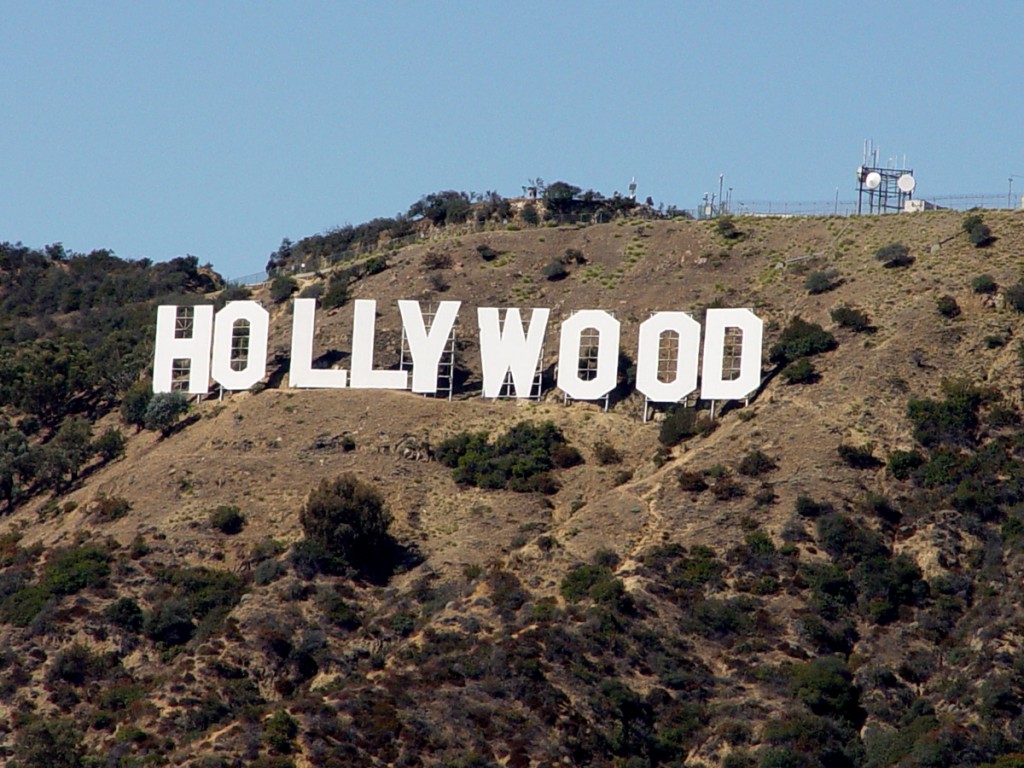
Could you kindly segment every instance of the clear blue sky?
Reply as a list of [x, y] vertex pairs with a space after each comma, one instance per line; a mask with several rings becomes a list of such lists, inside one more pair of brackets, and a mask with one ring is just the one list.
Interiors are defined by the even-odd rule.
[[518, 195], [529, 177], [562, 180], [611, 195], [637, 176], [639, 197], [693, 209], [704, 192], [717, 192], [719, 173], [739, 200], [807, 201], [851, 198], [865, 138], [916, 170], [919, 198], [954, 193], [1007, 193], [1009, 174], [1024, 174], [1023, 3], [883, 2], [690, 2], [182, 2], [0, 2], [5, 39], [0, 56], [0, 238], [38, 247], [58, 240], [76, 252], [108, 247], [124, 258], [167, 259], [190, 252], [230, 277], [259, 271], [284, 236], [294, 240], [339, 225], [403, 212], [423, 194], [448, 188]]

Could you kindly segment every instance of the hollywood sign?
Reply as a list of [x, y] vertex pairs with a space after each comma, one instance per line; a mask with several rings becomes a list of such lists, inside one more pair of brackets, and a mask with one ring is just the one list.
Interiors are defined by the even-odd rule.
[[[760, 387], [763, 323], [750, 309], [707, 309], [703, 333], [700, 323], [683, 311], [657, 311], [639, 325], [636, 388], [652, 402], [678, 403], [697, 390], [700, 370], [700, 397], [707, 400], [742, 399]], [[412, 371], [374, 368], [375, 300], [355, 300], [350, 370], [316, 368], [312, 366], [316, 300], [299, 298], [293, 302], [289, 387], [321, 389], [385, 389], [437, 393], [439, 367], [461, 307], [461, 301], [441, 301], [428, 326], [418, 300], [397, 301], [412, 362]], [[179, 307], [168, 305], [158, 307], [152, 391], [172, 392], [175, 368], [188, 359], [188, 393], [206, 394], [211, 379], [226, 390], [247, 390], [266, 376], [270, 314], [256, 301], [234, 301], [216, 313], [210, 305], [192, 306], [191, 335], [185, 337], [178, 325]], [[508, 379], [517, 398], [529, 398], [537, 374], [551, 310], [533, 307], [525, 328], [518, 308], [489, 308], [477, 308], [484, 397], [497, 398]], [[573, 400], [598, 400], [616, 388], [621, 323], [604, 310], [580, 310], [562, 322], [559, 334], [559, 360], [573, 362], [557, 366], [557, 386]], [[583, 373], [577, 364], [584, 339], [596, 346], [596, 367]], [[731, 339], [740, 338], [739, 359], [725, 369], [727, 333], [732, 328]], [[234, 341], [248, 333], [244, 366], [233, 352]], [[663, 353], [663, 336], [674, 331], [677, 347], [670, 356]], [[664, 361], [674, 361], [674, 370], [664, 371]]]

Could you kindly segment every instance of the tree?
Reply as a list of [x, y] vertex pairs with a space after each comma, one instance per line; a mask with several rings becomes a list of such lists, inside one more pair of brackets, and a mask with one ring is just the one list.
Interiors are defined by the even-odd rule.
[[145, 426], [146, 412], [153, 395], [151, 382], [143, 381], [132, 385], [124, 394], [120, 408], [121, 418], [125, 423], [136, 427], [137, 433]]
[[544, 191], [543, 198], [547, 206], [548, 210], [554, 213], [564, 213], [571, 210], [575, 197], [581, 192], [581, 188], [562, 181], [557, 181], [548, 186]]
[[159, 430], [166, 439], [181, 416], [189, 410], [190, 404], [186, 395], [180, 391], [171, 393], [157, 393], [152, 397], [146, 410], [144, 423], [146, 428], [152, 430]]
[[452, 190], [447, 190], [426, 195], [410, 207], [407, 215], [411, 218], [425, 218], [436, 226], [465, 222], [471, 210], [470, 198], [466, 193]]
[[64, 483], [65, 477], [69, 475], [72, 482], [76, 479], [81, 469], [94, 453], [92, 438], [92, 424], [84, 417], [71, 417], [63, 422], [54, 438], [43, 449], [40, 477], [56, 488]]
[[380, 493], [374, 487], [349, 472], [331, 480], [324, 479], [310, 494], [300, 513], [300, 520], [306, 539], [319, 547], [327, 554], [357, 568], [369, 567], [382, 557], [382, 550], [390, 547], [391, 539], [388, 531], [392, 518]]

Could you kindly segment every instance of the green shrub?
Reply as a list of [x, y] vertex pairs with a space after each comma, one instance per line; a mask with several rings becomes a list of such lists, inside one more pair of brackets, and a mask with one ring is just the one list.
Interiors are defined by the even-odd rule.
[[998, 289], [998, 285], [992, 276], [986, 273], [978, 276], [971, 280], [971, 285], [972, 289], [975, 293], [984, 294], [994, 294]]
[[961, 314], [960, 306], [954, 297], [950, 295], [943, 295], [936, 300], [936, 310], [943, 316], [950, 319], [957, 317]]
[[12, 768], [82, 768], [86, 765], [85, 758], [85, 749], [81, 734], [71, 719], [45, 718], [34, 714], [25, 720], [18, 728], [13, 739], [13, 759]]
[[559, 281], [565, 278], [569, 275], [569, 271], [565, 266], [560, 259], [555, 259], [548, 263], [542, 272], [545, 279], [552, 282]]
[[795, 664], [790, 673], [790, 688], [792, 695], [807, 706], [813, 713], [842, 720], [859, 727], [866, 715], [860, 704], [860, 690], [853, 682], [852, 676], [845, 662], [833, 655], [814, 659], [806, 663]]
[[229, 505], [220, 505], [210, 513], [209, 519], [212, 527], [227, 535], [234, 535], [240, 533], [246, 523], [246, 519], [237, 506]]
[[127, 424], [135, 426], [138, 431], [144, 427], [146, 419], [146, 412], [153, 395], [151, 382], [147, 381], [133, 383], [124, 394], [120, 407], [121, 419]]
[[835, 270], [827, 270], [825, 271], [813, 271], [808, 274], [804, 283], [804, 288], [812, 295], [819, 295], [830, 291], [837, 287], [836, 274]]
[[157, 603], [152, 610], [145, 614], [143, 628], [147, 637], [154, 641], [168, 647], [180, 646], [188, 642], [194, 634], [196, 628], [186, 601], [180, 598], [171, 598]]
[[784, 364], [803, 358], [830, 351], [836, 348], [837, 344], [834, 336], [815, 323], [808, 323], [798, 316], [793, 318], [784, 330], [778, 342], [770, 349], [769, 358], [774, 364]]
[[110, 522], [121, 518], [125, 516], [132, 510], [132, 504], [122, 497], [114, 496], [110, 497], [101, 495], [95, 499], [93, 503], [94, 507], [93, 517], [98, 521], [103, 522]]
[[494, 260], [502, 254], [486, 244], [480, 244], [475, 248], [483, 261], [489, 262]]
[[976, 441], [979, 424], [978, 413], [982, 398], [982, 391], [967, 382], [943, 381], [944, 400], [912, 399], [908, 402], [907, 414], [914, 427], [914, 438], [924, 447], [934, 447], [941, 444], [957, 446], [972, 446]]
[[381, 558], [392, 542], [389, 532], [392, 517], [385, 505], [383, 497], [374, 487], [349, 472], [331, 480], [324, 479], [310, 494], [298, 517], [307, 540], [320, 547], [329, 555], [341, 559], [357, 568], [370, 565]]
[[883, 263], [883, 267], [888, 268], [892, 268], [905, 267], [910, 265], [914, 262], [914, 258], [909, 255], [909, 249], [906, 245], [899, 243], [892, 243], [878, 249], [875, 254], [875, 258]]
[[298, 298], [320, 300], [325, 291], [325, 287], [323, 283], [313, 283], [303, 288], [299, 293]]
[[806, 358], [800, 358], [800, 359], [790, 363], [781, 370], [780, 374], [787, 384], [792, 385], [813, 383], [820, 378], [812, 362]]
[[271, 283], [269, 290], [269, 296], [274, 303], [281, 303], [298, 290], [298, 284], [296, 280], [289, 276], [277, 276]]
[[264, 722], [264, 738], [270, 751], [274, 753], [284, 755], [292, 753], [296, 746], [295, 742], [299, 732], [298, 721], [285, 710], [280, 709]]
[[831, 513], [833, 509], [832, 505], [827, 502], [818, 502], [806, 495], [800, 493], [795, 502], [795, 513], [801, 517], [814, 518]]
[[491, 444], [486, 433], [459, 433], [441, 443], [437, 450], [437, 460], [454, 470], [453, 475], [456, 482], [491, 489], [505, 489], [523, 492], [535, 491], [549, 493], [557, 490], [557, 485], [550, 473], [558, 464], [569, 465], [580, 461], [579, 452], [569, 446], [561, 432], [552, 422], [534, 423], [524, 421], [518, 423]]
[[605, 441], [601, 440], [594, 444], [594, 450], [595, 458], [600, 465], [604, 466], [612, 464], [620, 464], [622, 461], [622, 455], [614, 446]]
[[164, 437], [169, 436], [180, 419], [190, 408], [190, 403], [187, 395], [182, 392], [155, 393], [149, 402], [145, 414], [145, 428], [152, 430], [159, 430]]
[[58, 551], [45, 567], [41, 580], [40, 585], [51, 594], [60, 596], [74, 594], [86, 588], [106, 584], [110, 571], [110, 553], [104, 548], [93, 545], [82, 546]]
[[126, 440], [124, 435], [118, 428], [112, 427], [104, 431], [102, 435], [96, 439], [93, 445], [93, 450], [106, 462], [112, 461], [124, 455], [126, 446]]
[[884, 464], [873, 455], [874, 443], [868, 443], [866, 444], [857, 446], [846, 444], [839, 444], [838, 449], [839, 457], [849, 466], [856, 469], [873, 469], [881, 466]]
[[659, 441], [666, 446], [674, 445], [682, 440], [696, 436], [705, 436], [711, 433], [717, 425], [713, 420], [706, 416], [698, 413], [695, 409], [680, 405], [669, 410], [661, 425], [659, 432]]
[[336, 274], [330, 280], [326, 290], [323, 294], [320, 304], [324, 309], [334, 309], [345, 305], [349, 300], [349, 293], [348, 280], [347, 276]]
[[1004, 293], [1006, 304], [1017, 312], [1024, 312], [1024, 281], [1019, 281], [1006, 289]]
[[429, 251], [422, 257], [423, 265], [426, 270], [435, 270], [450, 269], [453, 264], [453, 260], [451, 254], [444, 252]]
[[987, 247], [993, 240], [990, 228], [984, 223], [981, 215], [977, 214], [973, 214], [966, 217], [962, 223], [962, 229], [967, 234], [970, 241], [976, 248]]
[[844, 306], [839, 306], [830, 310], [830, 315], [833, 321], [841, 327], [849, 329], [855, 332], [863, 332], [871, 329], [870, 321], [867, 315], [862, 311], [852, 308]]
[[759, 450], [753, 450], [744, 456], [741, 460], [737, 468], [740, 474], [750, 477], [758, 477], [777, 468], [775, 461]]
[[679, 472], [677, 477], [682, 489], [687, 492], [701, 492], [708, 489], [708, 485], [702, 473], [693, 471], [686, 471], [684, 470]]
[[142, 631], [144, 620], [143, 612], [136, 601], [131, 598], [123, 597], [113, 603], [104, 611], [104, 615], [111, 624], [131, 634], [137, 634]]
[[739, 239], [743, 233], [737, 229], [735, 222], [734, 217], [730, 215], [724, 215], [716, 218], [715, 228], [718, 234], [728, 240], [732, 240]]

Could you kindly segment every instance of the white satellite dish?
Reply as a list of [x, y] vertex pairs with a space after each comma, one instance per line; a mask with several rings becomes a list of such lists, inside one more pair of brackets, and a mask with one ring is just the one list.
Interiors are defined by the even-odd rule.
[[909, 194], [915, 189], [916, 181], [911, 174], [902, 174], [897, 181], [897, 185], [900, 191]]
[[876, 189], [880, 186], [882, 179], [881, 174], [876, 171], [868, 173], [865, 180], [865, 184], [868, 189]]

